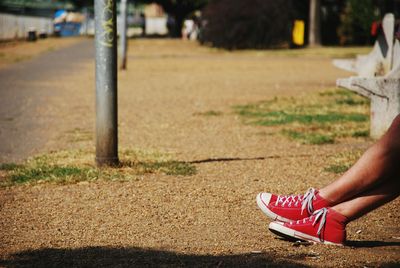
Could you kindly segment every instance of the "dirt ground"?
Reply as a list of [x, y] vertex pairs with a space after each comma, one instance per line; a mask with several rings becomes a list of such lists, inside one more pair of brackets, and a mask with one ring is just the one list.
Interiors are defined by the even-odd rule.
[[[126, 182], [84, 182], [66, 185], [42, 184], [31, 186], [16, 186], [0, 189], [0, 266], [9, 267], [107, 267], [178, 266], [219, 267], [243, 266], [252, 267], [279, 266], [352, 267], [371, 267], [398, 266], [400, 262], [400, 244], [399, 199], [348, 225], [349, 245], [344, 247], [293, 244], [279, 239], [267, 230], [269, 220], [256, 208], [255, 197], [258, 192], [265, 191], [287, 194], [303, 192], [310, 186], [320, 188], [338, 176], [324, 171], [329, 157], [338, 153], [367, 148], [373, 141], [362, 139], [348, 139], [339, 143], [320, 146], [299, 144], [279, 135], [264, 135], [270, 130], [265, 127], [245, 125], [233, 111], [232, 106], [265, 100], [278, 96], [295, 96], [319, 91], [334, 87], [336, 78], [351, 75], [332, 67], [330, 58], [322, 54], [301, 56], [269, 52], [242, 52], [232, 53], [200, 47], [194, 43], [169, 40], [130, 40], [128, 70], [119, 73], [119, 140], [121, 149], [136, 149], [170, 154], [175, 160], [196, 161], [197, 174], [192, 176], [143, 175]], [[94, 126], [94, 63], [91, 57], [81, 57], [79, 61], [60, 76], [33, 76], [29, 81], [15, 82], [6, 81], [8, 76], [1, 76], [8, 89], [1, 90], [0, 106], [23, 100], [12, 115], [4, 115], [9, 112], [1, 109], [0, 120], [3, 133], [1, 145], [13, 144], [0, 158], [2, 162], [19, 161], [33, 154], [56, 150], [93, 149], [93, 138], [75, 139], [71, 133], [92, 133]], [[3, 72], [13, 72], [39, 64], [45, 54], [26, 62], [20, 62], [4, 68]], [[92, 45], [89, 39], [69, 45], [69, 53], [88, 50]], [[34, 139], [32, 150], [23, 151], [24, 143]], [[221, 112], [220, 116], [200, 116], [209, 111]], [[4, 96], [20, 95], [18, 88], [25, 88], [19, 99]], [[62, 50], [47, 52], [57, 57]], [[20, 133], [30, 133], [27, 137]]]

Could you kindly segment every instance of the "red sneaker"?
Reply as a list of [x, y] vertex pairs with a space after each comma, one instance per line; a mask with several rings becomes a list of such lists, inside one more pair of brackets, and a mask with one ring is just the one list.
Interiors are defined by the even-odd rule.
[[346, 240], [346, 232], [345, 228], [348, 221], [346, 217], [342, 215], [330, 208], [322, 208], [322, 209], [315, 211], [313, 215], [307, 218], [300, 220], [287, 223], [279, 222], [271, 222], [269, 226], [270, 231], [280, 236], [293, 240], [293, 239], [334, 245], [343, 245]]
[[256, 199], [258, 207], [269, 217], [274, 220], [276, 220], [284, 222], [288, 222], [294, 220], [299, 220], [311, 216], [314, 211], [322, 208], [327, 207], [330, 205], [328, 201], [322, 198], [314, 188], [310, 188], [304, 195], [276, 195], [269, 193], [259, 193]]

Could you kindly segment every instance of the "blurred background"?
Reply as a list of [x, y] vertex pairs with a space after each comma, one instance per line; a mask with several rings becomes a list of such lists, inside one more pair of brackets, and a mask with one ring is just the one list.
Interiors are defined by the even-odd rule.
[[[200, 42], [205, 45], [228, 49], [294, 48], [309, 45], [368, 45], [372, 44], [379, 30], [380, 21], [384, 14], [390, 12], [398, 18], [400, 14], [400, 0], [277, 0], [271, 1], [257, 0], [139, 0], [129, 0], [128, 5], [128, 37], [162, 37], [181, 38]], [[93, 0], [66, 0], [62, 1], [48, 0], [1, 0], [0, 5], [0, 40], [45, 38], [52, 35], [62, 37], [94, 34], [94, 17]], [[119, 11], [120, 1], [116, 2]], [[310, 28], [310, 24], [316, 25]]]

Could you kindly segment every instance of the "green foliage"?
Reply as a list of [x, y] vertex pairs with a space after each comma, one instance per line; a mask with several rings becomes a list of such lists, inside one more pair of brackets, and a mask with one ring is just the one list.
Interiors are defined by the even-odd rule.
[[235, 106], [234, 109], [236, 113], [240, 115], [245, 123], [261, 126], [272, 127], [285, 127], [278, 129], [280, 133], [289, 138], [300, 141], [306, 144], [321, 144], [334, 143], [337, 138], [354, 137], [364, 137], [368, 136], [368, 101], [365, 99], [349, 91], [341, 90], [329, 90], [316, 95], [305, 96], [296, 98], [278, 98], [253, 104]]
[[366, 0], [362, 1], [356, 0], [347, 0], [345, 7], [341, 14], [340, 18], [341, 24], [338, 29], [339, 41], [341, 45], [350, 44], [367, 44], [370, 40], [370, 28], [373, 21], [378, 19], [375, 13], [375, 8], [372, 0]]

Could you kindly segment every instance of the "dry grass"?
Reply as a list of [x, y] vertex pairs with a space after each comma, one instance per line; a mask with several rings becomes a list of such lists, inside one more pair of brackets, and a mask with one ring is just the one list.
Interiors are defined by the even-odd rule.
[[329, 164], [328, 166], [324, 168], [324, 172], [325, 171], [337, 174], [341, 174], [348, 170], [360, 157], [362, 155], [363, 151], [359, 150], [351, 150], [353, 151], [349, 151], [341, 153], [336, 154], [329, 157], [328, 157], [327, 161]]
[[188, 163], [172, 160], [170, 155], [140, 150], [121, 150], [120, 157], [120, 163], [117, 167], [109, 168], [98, 168], [93, 165], [93, 151], [77, 150], [79, 151], [59, 151], [30, 158], [21, 164], [9, 163], [0, 164], [0, 171], [3, 171], [3, 177], [0, 181], [0, 186], [10, 186], [20, 184], [29, 184], [31, 185], [45, 183], [67, 184], [85, 181], [107, 180], [116, 181], [135, 180], [137, 175], [152, 174], [162, 174], [178, 176], [189, 176], [196, 173], [195, 167]]
[[320, 144], [333, 143], [337, 140], [348, 137], [368, 137], [369, 119], [369, 102], [368, 100], [349, 91], [338, 89], [330, 89], [317, 94], [309, 94], [298, 97], [282, 98], [276, 98], [267, 101], [263, 101], [253, 104], [235, 106], [234, 111], [243, 118], [244, 123], [249, 124], [269, 127], [280, 126], [280, 133], [292, 139], [300, 141], [307, 144]]
[[201, 112], [197, 112], [193, 114], [196, 116], [220, 116], [224, 114], [220, 111], [210, 110], [209, 111]]
[[301, 57], [305, 58], [314, 57], [341, 58], [353, 58], [359, 54], [365, 54], [369, 53], [372, 49], [372, 47], [365, 46], [361, 47], [322, 47], [309, 48], [293, 49], [287, 49], [267, 50], [255, 52], [250, 50], [251, 51], [245, 51], [241, 53], [248, 53], [255, 54], [259, 56], [280, 56]]
[[94, 139], [93, 134], [91, 131], [79, 128], [74, 128], [73, 130], [67, 131], [65, 133], [69, 142], [78, 142], [93, 141]]

